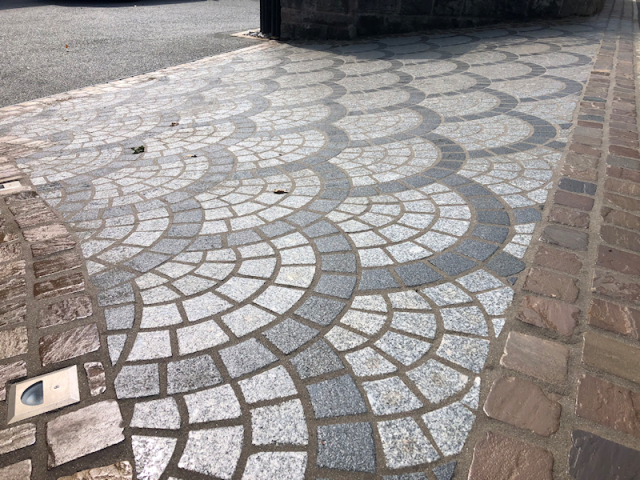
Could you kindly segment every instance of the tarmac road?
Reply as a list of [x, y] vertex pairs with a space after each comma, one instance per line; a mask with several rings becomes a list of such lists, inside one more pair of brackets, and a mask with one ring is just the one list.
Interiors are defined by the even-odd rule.
[[6, 106], [87, 86], [149, 72], [255, 44], [256, 40], [232, 37], [228, 34], [259, 27], [259, 0], [106, 0], [0, 0], [0, 107]]

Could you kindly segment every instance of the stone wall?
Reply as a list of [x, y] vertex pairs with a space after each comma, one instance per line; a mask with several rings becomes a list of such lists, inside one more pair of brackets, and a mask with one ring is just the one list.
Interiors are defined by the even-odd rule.
[[438, 28], [471, 27], [477, 25], [528, 18], [559, 18], [575, 15], [587, 16], [600, 12], [605, 0], [282, 0], [282, 38], [347, 39], [365, 35], [400, 33]]

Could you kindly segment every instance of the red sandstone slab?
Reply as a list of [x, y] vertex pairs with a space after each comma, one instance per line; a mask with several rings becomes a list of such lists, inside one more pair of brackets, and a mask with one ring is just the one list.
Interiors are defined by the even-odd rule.
[[634, 480], [640, 477], [640, 451], [629, 448], [605, 439], [589, 432], [574, 430], [572, 434], [573, 444], [569, 456], [569, 473], [575, 480]]
[[27, 376], [27, 370], [25, 361], [21, 360], [21, 361], [5, 364], [0, 365], [0, 401], [5, 400], [6, 394], [6, 383], [12, 380], [25, 377]]
[[90, 297], [86, 295], [74, 297], [51, 304], [41, 310], [38, 317], [38, 328], [43, 328], [66, 323], [92, 315], [93, 311]]
[[562, 384], [566, 381], [569, 352], [565, 346], [558, 343], [536, 337], [515, 332], [510, 332], [500, 361], [501, 365], [550, 383]]
[[543, 231], [540, 239], [544, 242], [574, 250], [582, 251], [587, 249], [588, 243], [588, 236], [586, 232], [579, 230], [556, 225], [548, 225]]
[[629, 302], [636, 305], [640, 305], [640, 283], [636, 277], [628, 276], [614, 272], [600, 269], [596, 269], [593, 275], [592, 286], [592, 291], [599, 294], [610, 297], [617, 300], [625, 302]]
[[72, 252], [68, 252], [49, 257], [45, 259], [34, 261], [33, 266], [35, 277], [38, 278], [55, 274], [68, 270], [82, 267], [82, 261], [79, 256]]
[[540, 387], [526, 380], [514, 377], [502, 377], [495, 380], [490, 390], [483, 409], [488, 416], [523, 429], [530, 430], [539, 435], [548, 436], [558, 431], [561, 405], [547, 397]]
[[619, 180], [618, 179], [609, 177], [605, 181], [605, 189], [612, 192], [622, 195], [632, 196], [636, 198], [640, 196], [640, 184], [633, 182], [627, 182]]
[[640, 348], [629, 345], [608, 337], [590, 332], [585, 332], [583, 345], [582, 362], [589, 366], [611, 374], [640, 384]]
[[8, 277], [19, 275], [25, 275], [25, 262], [26, 261], [22, 260], [17, 261], [0, 265], [0, 279], [4, 279]]
[[594, 203], [594, 199], [590, 197], [580, 195], [560, 190], [555, 193], [554, 198], [554, 204], [561, 205], [585, 211], [591, 211], [593, 207]]
[[50, 298], [84, 290], [84, 278], [81, 272], [71, 273], [53, 280], [49, 280], [34, 284], [34, 295], [37, 299]]
[[38, 225], [44, 223], [58, 220], [57, 216], [49, 208], [42, 200], [31, 200], [30, 201], [22, 202], [9, 206], [12, 212], [15, 220], [21, 228]]
[[31, 243], [34, 242], [47, 240], [69, 234], [65, 226], [61, 224], [52, 224], [29, 229], [22, 231], [25, 240]]
[[602, 225], [600, 232], [600, 236], [604, 242], [635, 252], [640, 252], [640, 234], [633, 231], [624, 230], [620, 228], [609, 225]]
[[590, 223], [590, 218], [588, 213], [578, 210], [572, 208], [568, 208], [556, 205], [551, 206], [550, 214], [548, 218], [550, 222], [557, 223], [564, 225], [580, 228], [588, 228]]
[[541, 245], [536, 252], [534, 260], [535, 263], [542, 266], [574, 275], [578, 274], [582, 266], [582, 263], [577, 255], [552, 247]]
[[20, 242], [14, 242], [12, 243], [0, 244], [0, 262], [4, 262], [14, 260], [19, 260], [22, 256], [22, 248]]
[[594, 298], [591, 302], [588, 319], [590, 325], [620, 334], [629, 336], [635, 339], [639, 339], [640, 325], [640, 310], [633, 309], [629, 307], [620, 305], [600, 299]]
[[39, 344], [39, 351], [43, 367], [53, 363], [57, 363], [73, 358], [98, 350], [100, 346], [99, 336], [96, 324], [90, 324], [54, 334], [45, 336], [40, 339]]
[[577, 324], [577, 319], [580, 309], [573, 305], [563, 302], [553, 300], [546, 298], [527, 295], [522, 300], [516, 318], [523, 322], [551, 330], [565, 336], [571, 336]]
[[522, 441], [491, 432], [487, 432], [484, 438], [475, 444], [473, 458], [469, 473], [468, 480], [553, 480], [553, 456], [549, 451]]
[[76, 242], [71, 235], [66, 235], [60, 237], [54, 238], [40, 242], [35, 242], [31, 244], [31, 249], [33, 257], [40, 257], [59, 252], [72, 249], [76, 246]]
[[563, 274], [547, 271], [536, 267], [532, 267], [529, 272], [526, 278], [525, 283], [523, 288], [528, 291], [567, 302], [572, 303], [577, 299], [579, 292], [576, 279]]
[[605, 191], [604, 196], [603, 196], [605, 205], [619, 208], [625, 210], [633, 212], [640, 212], [640, 200], [638, 199], [624, 196]]
[[588, 420], [636, 437], [640, 437], [640, 393], [632, 391], [602, 379], [587, 375], [579, 380], [575, 411], [577, 415]]
[[597, 265], [601, 267], [617, 271], [621, 273], [632, 275], [640, 275], [640, 256], [603, 245], [600, 245], [598, 249]]
[[640, 217], [629, 213], [618, 210], [614, 210], [608, 207], [602, 207], [601, 214], [605, 223], [610, 224], [627, 229], [638, 231], [640, 231]]

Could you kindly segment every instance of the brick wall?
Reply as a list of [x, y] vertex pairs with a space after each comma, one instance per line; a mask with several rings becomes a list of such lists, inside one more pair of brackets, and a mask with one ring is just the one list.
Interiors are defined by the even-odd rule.
[[572, 15], [591, 15], [601, 10], [605, 0], [281, 0], [282, 14], [282, 38], [335, 39], [349, 39], [357, 36], [417, 31], [432, 28], [445, 28], [468, 27], [511, 19], [543, 17], [564, 17]]

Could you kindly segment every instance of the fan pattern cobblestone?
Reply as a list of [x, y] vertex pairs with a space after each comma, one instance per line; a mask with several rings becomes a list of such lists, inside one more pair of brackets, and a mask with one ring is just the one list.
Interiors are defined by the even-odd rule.
[[1, 143], [34, 146], [17, 155], [17, 164], [80, 240], [82, 254], [104, 316], [117, 399], [128, 406], [125, 434], [133, 452], [137, 479], [182, 478], [186, 471], [222, 478], [329, 478], [349, 472], [392, 478], [423, 479], [428, 468], [440, 479], [450, 478], [476, 418], [485, 362], [502, 329], [524, 258], [571, 130], [574, 114], [603, 34], [588, 24], [567, 23], [383, 39], [352, 44], [269, 44], [150, 75], [93, 88], [57, 101], [38, 101], [0, 110]]

